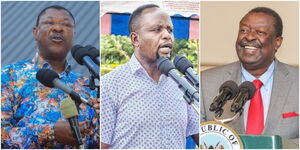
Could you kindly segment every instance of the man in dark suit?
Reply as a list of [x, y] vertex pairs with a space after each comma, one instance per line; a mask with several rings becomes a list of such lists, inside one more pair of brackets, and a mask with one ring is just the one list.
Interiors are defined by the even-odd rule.
[[[299, 138], [299, 84], [298, 86], [299, 77], [298, 68], [282, 63], [274, 56], [280, 47], [283, 40], [282, 33], [283, 26], [280, 16], [272, 9], [264, 7], [257, 7], [248, 12], [240, 21], [238, 36], [236, 42], [236, 50], [239, 61], [223, 66], [203, 71], [201, 74], [201, 91], [202, 95], [201, 108], [201, 122], [213, 120], [214, 112], [209, 111], [210, 104], [218, 93], [219, 88], [226, 80], [234, 80], [238, 85], [245, 81], [256, 82], [260, 84], [257, 88], [255, 94], [257, 98], [247, 101], [244, 106], [243, 114], [238, 118], [229, 124], [238, 134], [252, 134], [279, 135], [285, 138], [291, 139], [295, 139]], [[232, 101], [228, 101], [223, 110], [229, 110], [231, 105]]]

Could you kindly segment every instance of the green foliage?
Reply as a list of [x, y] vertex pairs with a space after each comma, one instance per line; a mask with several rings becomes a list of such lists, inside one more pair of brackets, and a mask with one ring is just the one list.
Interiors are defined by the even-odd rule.
[[131, 43], [130, 39], [126, 36], [105, 35], [104, 35], [102, 35], [101, 38], [101, 64], [123, 64], [129, 61], [132, 54], [133, 54], [134, 50], [131, 44]]
[[199, 49], [199, 44], [198, 40], [177, 40], [176, 38], [175, 42], [175, 46], [172, 54], [172, 58], [173, 58], [177, 55], [181, 55], [187, 57], [188, 60], [190, 60], [194, 67], [194, 68], [198, 68], [198, 61], [197, 57]]
[[[112, 70], [117, 66], [125, 63], [129, 61], [134, 51], [133, 47], [131, 44], [130, 38], [126, 36], [105, 35], [101, 35], [101, 75], [105, 74]], [[199, 49], [199, 40], [180, 40], [176, 39], [175, 42], [175, 46], [172, 53], [172, 58], [177, 55], [181, 55], [185, 56], [191, 61], [195, 68], [197, 72], [198, 70], [198, 61], [197, 57]]]

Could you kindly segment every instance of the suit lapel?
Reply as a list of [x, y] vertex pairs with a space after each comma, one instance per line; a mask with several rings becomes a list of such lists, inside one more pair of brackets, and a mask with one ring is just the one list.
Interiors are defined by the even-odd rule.
[[272, 134], [272, 133], [274, 130], [276, 125], [279, 124], [280, 119], [277, 117], [275, 116], [281, 116], [282, 111], [283, 107], [286, 102], [289, 86], [293, 84], [290, 83], [293, 81], [288, 80], [289, 74], [289, 72], [283, 64], [276, 60], [275, 72], [274, 73], [273, 84], [272, 91], [268, 113], [263, 134]]

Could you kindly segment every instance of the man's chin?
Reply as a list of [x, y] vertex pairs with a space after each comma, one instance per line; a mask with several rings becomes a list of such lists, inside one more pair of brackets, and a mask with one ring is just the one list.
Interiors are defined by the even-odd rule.
[[66, 55], [61, 54], [59, 55], [51, 53], [52, 54], [47, 54], [49, 55], [45, 56], [47, 59], [61, 61], [61, 60], [65, 60], [66, 59]]
[[71, 47], [67, 47], [63, 45], [51, 45], [51, 47], [50, 45], [48, 49], [50, 52], [57, 53], [61, 53], [70, 52], [68, 51], [72, 48]]
[[257, 67], [259, 64], [259, 60], [254, 59], [256, 60], [253, 59], [240, 59], [240, 61], [246, 69], [252, 69], [250, 70], [255, 69], [257, 69]]
[[169, 54], [158, 54], [158, 58], [160, 56], [165, 57], [169, 59], [171, 58], [171, 55]]
[[57, 60], [61, 60], [65, 59], [68, 53], [68, 52], [60, 50], [52, 50], [45, 53], [46, 56], [45, 57]]
[[250, 64], [255, 63], [258, 61], [256, 57], [250, 56], [244, 56], [239, 58], [241, 62], [249, 64], [248, 63]]

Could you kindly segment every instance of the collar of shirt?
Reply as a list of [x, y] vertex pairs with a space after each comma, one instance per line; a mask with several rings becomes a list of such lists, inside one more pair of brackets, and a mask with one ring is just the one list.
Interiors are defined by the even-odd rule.
[[[150, 80], [155, 82], [148, 74], [144, 67], [141, 64], [137, 59], [135, 55], [136, 54], [133, 54], [129, 62], [129, 65], [131, 69], [131, 73], [135, 75], [145, 75], [149, 80], [150, 78]], [[163, 82], [161, 81], [165, 80], [166, 77], [163, 73], [160, 77], [159, 82], [157, 83]]]
[[[44, 68], [53, 69], [50, 64], [39, 55], [38, 54], [37, 52], [35, 56], [32, 60], [32, 61], [34, 65], [34, 67], [39, 68]], [[70, 74], [71, 68], [71, 66], [66, 60], [65, 64], [65, 68], [63, 72], [59, 74], [59, 78], [60, 77], [65, 75], [66, 76], [68, 76], [69, 72]]]
[[[275, 66], [275, 62], [273, 61], [266, 72], [258, 78], [263, 84], [262, 88], [263, 88], [268, 91], [269, 90], [268, 86], [273, 75], [274, 70]], [[242, 82], [247, 81], [251, 81], [251, 82], [257, 78], [255, 77], [246, 70], [243, 66], [244, 65], [241, 65], [242, 71]]]

